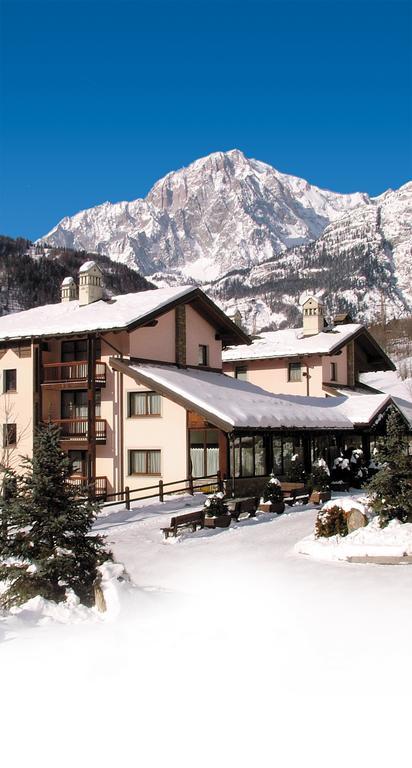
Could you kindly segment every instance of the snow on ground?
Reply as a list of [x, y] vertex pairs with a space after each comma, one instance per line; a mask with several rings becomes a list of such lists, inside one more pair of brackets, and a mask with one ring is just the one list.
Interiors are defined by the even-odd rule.
[[171, 499], [162, 505], [140, 502], [130, 511], [110, 508], [99, 518], [96, 528], [106, 534], [117, 560], [124, 564], [133, 583], [119, 582], [107, 614], [98, 616], [92, 611], [72, 624], [19, 619], [17, 615], [0, 618], [0, 638], [2, 755], [22, 766], [82, 765], [163, 766], [271, 766], [276, 765], [373, 766], [401, 764], [406, 754], [409, 725], [406, 701], [412, 682], [411, 567], [322, 563], [294, 553], [294, 544], [312, 532], [317, 510], [310, 506], [294, 508], [281, 516], [262, 515], [216, 531], [200, 531], [165, 541], [159, 531], [173, 512], [199, 507], [203, 497]]

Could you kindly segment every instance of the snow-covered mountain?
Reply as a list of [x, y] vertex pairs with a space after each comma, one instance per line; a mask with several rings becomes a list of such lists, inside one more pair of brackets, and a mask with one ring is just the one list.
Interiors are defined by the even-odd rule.
[[267, 259], [287, 248], [308, 242], [318, 237], [328, 223], [361, 204], [369, 204], [369, 197], [365, 194], [343, 195], [320, 189], [299, 178], [280, 173], [269, 165], [248, 159], [237, 149], [225, 153], [220, 152], [201, 159], [178, 171], [170, 173], [155, 184], [145, 199], [113, 204], [107, 202], [64, 219], [42, 239], [54, 245], [97, 251], [136, 267], [145, 274], [180, 270], [185, 276], [202, 282], [217, 278], [235, 267], [250, 267]]
[[384, 294], [385, 312], [397, 315], [411, 310], [412, 182], [372, 199], [366, 193], [342, 194], [320, 189], [299, 178], [282, 173], [267, 164], [247, 158], [238, 150], [212, 154], [166, 176], [155, 184], [145, 199], [112, 204], [108, 202], [66, 218], [41, 239], [53, 245], [103, 253], [140, 271], [159, 285], [170, 285], [193, 281], [202, 284], [227, 309], [239, 308], [247, 319], [248, 329], [291, 321], [301, 290], [325, 288], [331, 296], [331, 311], [344, 308], [365, 319], [377, 315]]

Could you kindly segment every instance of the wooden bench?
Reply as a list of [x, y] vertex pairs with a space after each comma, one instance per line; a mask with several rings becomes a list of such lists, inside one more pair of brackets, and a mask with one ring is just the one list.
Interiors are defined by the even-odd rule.
[[205, 515], [203, 509], [198, 511], [176, 516], [171, 518], [170, 526], [161, 529], [166, 539], [171, 534], [176, 537], [179, 530], [189, 528], [194, 532], [199, 528], [204, 528], [204, 523]]
[[256, 516], [256, 511], [259, 503], [259, 499], [255, 497], [244, 497], [246, 498], [228, 499], [224, 501], [228, 507], [232, 519], [238, 521], [241, 516], [245, 516], [248, 518]]
[[301, 504], [307, 504], [309, 500], [309, 492], [303, 483], [281, 482], [281, 486], [283, 494], [283, 499], [284, 503], [290, 506], [296, 503]]

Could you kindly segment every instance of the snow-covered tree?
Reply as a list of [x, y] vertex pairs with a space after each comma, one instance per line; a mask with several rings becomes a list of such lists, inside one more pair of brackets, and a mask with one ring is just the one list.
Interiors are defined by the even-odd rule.
[[306, 477], [305, 472], [304, 466], [300, 458], [299, 454], [296, 453], [292, 455], [290, 465], [287, 472], [286, 477], [289, 482], [304, 482]]
[[314, 462], [312, 466], [311, 481], [311, 485], [314, 490], [321, 491], [325, 491], [329, 490], [331, 480], [330, 476], [330, 472], [326, 462], [323, 458], [319, 458], [318, 460]]
[[264, 503], [269, 503], [276, 504], [283, 501], [283, 494], [280, 481], [271, 473], [270, 477], [264, 489], [262, 494], [262, 498]]
[[379, 516], [381, 526], [385, 527], [391, 519], [397, 518], [403, 522], [412, 522], [412, 457], [408, 455], [408, 437], [404, 423], [397, 410], [393, 409], [388, 416], [386, 437], [379, 447], [377, 457], [381, 468], [379, 470], [368, 484], [368, 492], [370, 496], [373, 511]]
[[84, 604], [91, 605], [94, 599], [94, 584], [97, 574], [97, 567], [112, 556], [105, 549], [102, 537], [89, 533], [99, 508], [95, 502], [78, 498], [74, 487], [67, 483], [71, 470], [70, 461], [59, 445], [60, 429], [49, 423], [39, 428], [35, 437], [33, 458], [23, 460], [23, 474], [16, 477], [17, 488], [5, 507], [7, 533], [0, 549], [0, 580], [6, 581], [7, 587], [0, 599], [3, 606], [8, 607], [14, 604], [19, 604], [36, 595], [58, 602], [65, 599], [67, 588], [72, 589]]

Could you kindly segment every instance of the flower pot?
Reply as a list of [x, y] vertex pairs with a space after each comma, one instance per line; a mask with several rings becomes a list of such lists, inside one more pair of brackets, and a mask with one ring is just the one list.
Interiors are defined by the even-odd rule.
[[218, 516], [205, 516], [204, 523], [204, 527], [209, 528], [224, 528], [229, 526], [231, 522], [231, 514], [223, 514]]
[[313, 490], [310, 497], [309, 501], [312, 503], [316, 504], [323, 503], [330, 500], [331, 498], [331, 492], [330, 490], [324, 491]]
[[285, 505], [283, 501], [278, 502], [267, 503], [262, 503], [258, 506], [259, 511], [277, 514], [282, 514], [285, 509]]

